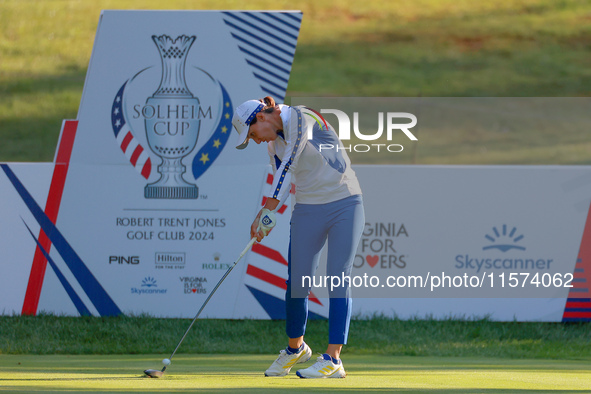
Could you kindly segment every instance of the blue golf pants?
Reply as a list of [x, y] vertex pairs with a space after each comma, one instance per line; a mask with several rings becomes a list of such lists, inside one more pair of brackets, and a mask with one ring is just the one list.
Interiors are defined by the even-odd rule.
[[[361, 195], [354, 195], [344, 199], [324, 204], [296, 204], [292, 213], [290, 243], [288, 258], [288, 277], [286, 295], [286, 332], [289, 338], [297, 338], [304, 335], [308, 316], [308, 298], [310, 287], [302, 288], [302, 276], [312, 277], [317, 270], [322, 247], [328, 240], [326, 276], [350, 276], [355, 255], [365, 222], [363, 203]], [[329, 291], [330, 300], [329, 307], [329, 344], [346, 344], [347, 340], [351, 315], [350, 282]]]

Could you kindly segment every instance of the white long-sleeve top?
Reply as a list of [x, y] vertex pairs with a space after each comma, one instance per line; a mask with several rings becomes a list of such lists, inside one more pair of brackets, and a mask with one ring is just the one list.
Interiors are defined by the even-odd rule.
[[291, 183], [295, 184], [295, 193], [296, 203], [309, 204], [323, 204], [342, 199], [354, 195], [362, 194], [357, 177], [351, 167], [351, 163], [347, 153], [332, 126], [326, 122], [316, 113], [305, 107], [280, 105], [283, 130], [276, 140], [268, 143], [268, 151], [275, 174], [273, 183], [269, 197], [284, 202], [290, 191]]

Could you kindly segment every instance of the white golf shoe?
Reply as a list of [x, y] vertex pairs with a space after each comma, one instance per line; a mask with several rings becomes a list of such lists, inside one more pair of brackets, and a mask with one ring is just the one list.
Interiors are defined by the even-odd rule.
[[301, 378], [346, 378], [346, 373], [341, 360], [340, 359], [337, 365], [333, 362], [331, 357], [327, 354], [323, 354], [317, 358], [316, 363], [309, 367], [305, 369], [298, 370], [296, 374], [298, 376]]
[[304, 342], [302, 349], [297, 353], [290, 353], [285, 349], [281, 350], [279, 356], [265, 372], [265, 376], [270, 377], [280, 376], [284, 376], [288, 374], [293, 366], [299, 363], [303, 363], [309, 360], [312, 356], [312, 352], [308, 345]]

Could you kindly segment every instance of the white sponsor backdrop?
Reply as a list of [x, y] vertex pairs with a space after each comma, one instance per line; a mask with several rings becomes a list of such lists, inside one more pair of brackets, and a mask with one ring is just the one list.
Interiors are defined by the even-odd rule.
[[[1, 252], [0, 265], [0, 310], [4, 315], [21, 314], [25, 293], [29, 279], [36, 243], [26, 226], [38, 237], [40, 227], [26, 206], [19, 194], [6, 175], [6, 165], [3, 163], [0, 175], [0, 198], [2, 202], [0, 206], [0, 248]], [[54, 167], [52, 163], [44, 164], [11, 164], [8, 170], [21, 179], [26, 185], [31, 196], [38, 201], [42, 201], [42, 209], [44, 207]]]
[[505, 276], [505, 288], [501, 290], [502, 273], [521, 272], [561, 274], [573, 273], [589, 206], [588, 190], [571, 190], [568, 185], [585, 175], [591, 174], [590, 167], [514, 167], [510, 166], [488, 167], [421, 167], [391, 166], [386, 167], [358, 167], [357, 172], [361, 180], [367, 208], [366, 226], [355, 263], [354, 275], [398, 275], [423, 274], [457, 276], [465, 273], [480, 280], [484, 275], [485, 283], [480, 287], [467, 286], [437, 287], [437, 281], [428, 281], [435, 287], [417, 288], [394, 288], [382, 287], [365, 292], [363, 287], [357, 291], [358, 296], [409, 297], [416, 296], [455, 297], [566, 297], [569, 287], [520, 286], [511, 289]]
[[[552, 261], [549, 267], [526, 269], [515, 267], [485, 268], [497, 277], [503, 273], [573, 273], [588, 211], [589, 189], [571, 186], [591, 175], [588, 167], [527, 167], [355, 166], [363, 188], [367, 224], [357, 255], [353, 275], [378, 276], [382, 281], [389, 275], [447, 274], [453, 276], [479, 274], [477, 266], [467, 268], [459, 263], [467, 255], [476, 260], [515, 261], [529, 257]], [[159, 219], [167, 218], [168, 212], [130, 213], [124, 209], [135, 201], [125, 193], [84, 194], [81, 200], [63, 200], [57, 227], [123, 313], [148, 313], [158, 316], [191, 317], [207, 294], [248, 241], [248, 226], [261, 203], [270, 181], [269, 167], [243, 168], [236, 179], [243, 179], [241, 198], [251, 206], [246, 211], [234, 204], [221, 182], [207, 188], [227, 205], [224, 210], [196, 212], [188, 208], [183, 214], [194, 224], [194, 219], [224, 217], [225, 226], [205, 229], [216, 233], [213, 241], [159, 239], [159, 232], [191, 234], [193, 227], [171, 229], [154, 223]], [[549, 293], [538, 294], [531, 282], [513, 292], [506, 281], [504, 289], [497, 280], [495, 288], [461, 288], [462, 293], [410, 289], [354, 288], [354, 313], [362, 316], [380, 313], [402, 317], [489, 317], [496, 320], [561, 321], [569, 289], [558, 288]], [[290, 207], [279, 215], [279, 225], [268, 238], [246, 255], [219, 290], [206, 310], [206, 317], [233, 318], [280, 318], [285, 286]], [[40, 227], [4, 172], [0, 178], [3, 192], [2, 229], [2, 261], [3, 281], [1, 298], [3, 314], [20, 313], [35, 245], [25, 223], [36, 237]], [[5, 164], [18, 178], [42, 208], [53, 166], [49, 164]], [[61, 314], [78, 315], [77, 309], [53, 270], [47, 267], [39, 310]], [[93, 294], [70, 272], [62, 254], [52, 249], [52, 259], [92, 314], [100, 314], [92, 301]], [[68, 178], [78, 171], [91, 174], [94, 179], [112, 179], [113, 187], [121, 187], [113, 173], [100, 166], [71, 167]], [[488, 236], [502, 242], [504, 225], [517, 231], [503, 244], [523, 246], [504, 251], [485, 248], [493, 243]], [[153, 224], [140, 229], [114, 225], [121, 216], [153, 219]], [[328, 301], [322, 297], [322, 289], [315, 288], [311, 312], [319, 316], [326, 316]], [[155, 255], [159, 252], [185, 253], [183, 262], [156, 264]], [[76, 217], [66, 209], [71, 203], [83, 206], [89, 210], [85, 217]], [[153, 239], [128, 239], [128, 232], [153, 232]], [[137, 256], [138, 264], [129, 261], [109, 261], [109, 256]], [[231, 177], [222, 171], [215, 176], [221, 180]]]
[[[388, 276], [419, 276], [426, 279], [427, 274], [454, 277], [473, 276], [486, 278], [482, 287], [450, 286], [446, 288], [417, 287], [395, 288], [385, 287], [354, 288], [354, 311], [362, 316], [374, 313], [395, 314], [403, 318], [436, 316], [477, 317], [488, 316], [496, 320], [526, 320], [561, 321], [570, 287], [537, 285], [531, 281], [537, 273], [539, 279], [556, 275], [572, 279], [589, 209], [591, 168], [558, 166], [382, 166], [357, 166], [356, 170], [363, 188], [366, 211], [366, 226], [357, 255], [352, 275], [378, 276], [382, 285]], [[519, 285], [511, 288], [508, 279], [513, 272], [519, 280]]]

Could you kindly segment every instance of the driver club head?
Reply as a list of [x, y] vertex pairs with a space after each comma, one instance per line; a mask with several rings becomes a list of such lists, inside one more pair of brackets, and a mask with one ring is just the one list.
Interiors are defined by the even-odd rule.
[[143, 372], [149, 377], [152, 378], [161, 378], [164, 374], [164, 372], [159, 370], [152, 369], [148, 369]]

